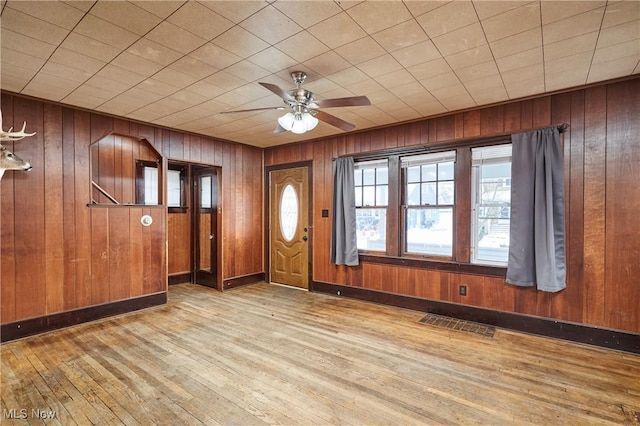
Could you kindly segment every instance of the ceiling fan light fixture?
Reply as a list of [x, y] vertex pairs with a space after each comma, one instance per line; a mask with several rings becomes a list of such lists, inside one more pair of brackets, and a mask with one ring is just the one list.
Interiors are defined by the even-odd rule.
[[319, 120], [309, 113], [304, 111], [304, 113], [296, 111], [292, 113], [290, 112], [278, 118], [278, 122], [281, 127], [286, 130], [296, 134], [302, 134], [313, 129], [317, 126]]
[[[323, 111], [318, 110], [318, 108], [364, 106], [372, 105], [370, 101], [366, 96], [355, 96], [339, 98], [316, 100], [313, 93], [301, 87], [307, 76], [303, 71], [295, 71], [290, 74], [297, 87], [290, 90], [284, 90], [274, 84], [259, 81], [260, 85], [282, 98], [285, 104], [291, 108], [291, 112], [285, 114], [277, 119], [278, 125], [274, 131], [275, 135], [288, 130], [299, 135], [315, 128], [319, 120], [344, 131], [350, 131], [355, 129], [355, 125]], [[281, 110], [286, 107], [273, 107], [257, 108], [220, 112], [225, 114], [229, 113], [253, 111], [260, 111], [272, 109]]]
[[301, 116], [297, 116], [294, 121], [292, 126], [290, 130], [292, 133], [299, 134], [305, 133], [307, 130], [306, 124], [305, 123]]
[[302, 121], [305, 123], [306, 131], [309, 131], [313, 129], [317, 126], [319, 120], [315, 117], [309, 113], [304, 113], [302, 117]]
[[294, 124], [295, 118], [293, 113], [289, 112], [284, 115], [278, 118], [278, 122], [281, 127], [288, 131], [292, 130], [292, 128]]

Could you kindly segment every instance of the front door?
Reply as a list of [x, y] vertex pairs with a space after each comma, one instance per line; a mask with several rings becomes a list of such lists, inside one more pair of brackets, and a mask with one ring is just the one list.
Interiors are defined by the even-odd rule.
[[271, 171], [269, 175], [270, 187], [270, 282], [284, 284], [306, 289], [309, 289], [309, 226], [309, 171], [307, 167], [299, 167], [290, 169]]
[[205, 166], [193, 166], [193, 175], [194, 225], [193, 230], [195, 283], [217, 288], [217, 241], [218, 183], [218, 172], [216, 168]]

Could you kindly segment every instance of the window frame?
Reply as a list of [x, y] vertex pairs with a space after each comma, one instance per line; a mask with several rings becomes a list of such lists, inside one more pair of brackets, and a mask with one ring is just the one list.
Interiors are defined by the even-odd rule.
[[197, 182], [195, 186], [195, 190], [199, 192], [197, 198], [198, 204], [194, 206], [197, 210], [197, 212], [202, 213], [214, 213], [217, 208], [213, 203], [213, 199], [209, 200], [210, 204], [206, 206], [202, 206], [202, 193], [203, 187], [202, 183], [204, 178], [208, 178], [212, 181], [208, 183], [210, 184], [209, 189], [211, 189], [215, 182], [212, 175], [197, 175]]
[[[358, 219], [358, 210], [385, 210], [385, 226], [384, 230], [385, 234], [385, 250], [370, 250], [359, 248], [359, 252], [375, 253], [377, 254], [382, 253], [386, 254], [388, 245], [387, 238], [389, 234], [388, 213], [389, 215], [389, 193], [390, 189], [389, 174], [389, 161], [386, 159], [377, 159], [358, 162], [355, 166], [354, 172], [362, 171], [361, 184], [357, 185], [354, 178], [354, 195], [357, 194], [357, 187], [362, 188], [360, 197], [362, 205], [358, 205], [358, 198], [356, 195], [356, 223]], [[373, 193], [374, 201], [373, 205], [364, 203], [364, 187], [373, 187]], [[386, 186], [387, 194], [387, 204], [378, 204], [378, 187]], [[380, 168], [387, 168], [387, 179], [385, 184], [378, 184], [378, 175], [377, 170]], [[374, 180], [373, 184], [365, 185], [364, 178], [364, 170], [370, 170], [374, 170], [373, 176]], [[384, 167], [375, 167], [378, 165], [382, 165], [384, 162]]]
[[[153, 161], [137, 159], [135, 161], [136, 176], [135, 185], [136, 192], [135, 195], [136, 205], [147, 206], [160, 206], [163, 204], [162, 183], [162, 169], [160, 161]], [[145, 168], [155, 168], [157, 171], [157, 182], [158, 186], [157, 191], [158, 196], [157, 203], [153, 204], [147, 204], [145, 201], [146, 196], [145, 191]]]
[[[423, 146], [396, 148], [354, 155], [354, 162], [388, 159], [389, 197], [387, 211], [386, 252], [358, 250], [361, 262], [368, 263], [402, 266], [459, 273], [478, 274], [505, 278], [507, 266], [471, 263], [471, 203], [472, 169], [471, 148], [512, 143], [509, 135], [499, 135], [494, 137], [476, 138], [453, 142]], [[442, 152], [455, 151], [457, 156], [454, 165], [454, 198], [452, 252], [452, 257], [442, 257], [420, 254], [416, 255], [403, 252], [404, 243], [403, 239], [404, 217], [401, 198], [403, 190], [403, 183], [400, 158], [413, 155]]]
[[[452, 260], [455, 252], [455, 225], [456, 201], [456, 164], [457, 152], [455, 149], [421, 154], [406, 155], [400, 158], [401, 187], [400, 192], [401, 199], [400, 208], [401, 212], [400, 217], [401, 226], [398, 230], [401, 237], [401, 257], [409, 257], [435, 259], [450, 261]], [[451, 209], [452, 221], [452, 234], [451, 255], [447, 256], [430, 253], [413, 252], [408, 250], [408, 239], [409, 235], [407, 227], [407, 213], [411, 210], [437, 210], [442, 208]], [[435, 199], [435, 204], [428, 203], [410, 204], [408, 198], [407, 190], [410, 183], [417, 183], [420, 187], [420, 201], [422, 201], [422, 185], [426, 183], [435, 183], [436, 187]], [[453, 182], [453, 193], [450, 204], [439, 203], [439, 182]], [[439, 164], [446, 162], [453, 162], [452, 178], [440, 180], [438, 174]], [[435, 180], [422, 180], [422, 167], [428, 165], [436, 165], [436, 173]], [[409, 182], [408, 167], [420, 167], [420, 180], [415, 182]], [[413, 164], [404, 165], [405, 161]]]
[[169, 206], [169, 194], [167, 193], [167, 204], [169, 213], [185, 213], [188, 211], [187, 188], [187, 166], [183, 164], [177, 163], [173, 163], [169, 162], [167, 166], [168, 170], [167, 175], [167, 192], [169, 191], [169, 181], [170, 171], [179, 171], [180, 173], [179, 177], [180, 185], [180, 206]]
[[[488, 206], [505, 208], [505, 203], [484, 204], [479, 200], [480, 172], [481, 165], [499, 164], [503, 164], [507, 162], [511, 165], [512, 161], [511, 148], [509, 148], [509, 156], [502, 155], [493, 157], [486, 159], [478, 159], [477, 162], [473, 158], [473, 150], [491, 148], [493, 147], [500, 148], [512, 147], [511, 143], [499, 144], [501, 145], [473, 147], [471, 150], [472, 154], [471, 185], [471, 226], [470, 253], [470, 263], [474, 264], [507, 267], [507, 261], [495, 261], [479, 258], [479, 245], [480, 239], [478, 239], [479, 229], [478, 213], [477, 209]], [[510, 196], [508, 205], [509, 211], [508, 217], [510, 226], [511, 214], [511, 198]], [[511, 187], [511, 177], [508, 178], [509, 184], [505, 182], [504, 187]], [[494, 218], [499, 220], [503, 218]]]

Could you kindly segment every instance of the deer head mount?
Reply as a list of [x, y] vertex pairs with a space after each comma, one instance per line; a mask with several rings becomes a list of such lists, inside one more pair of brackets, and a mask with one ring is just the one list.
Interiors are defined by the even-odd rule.
[[[27, 161], [23, 160], [14, 154], [5, 147], [0, 144], [0, 180], [6, 170], [22, 170], [27, 171], [31, 169], [32, 167]], [[35, 135], [35, 133], [25, 133], [26, 121], [23, 124], [21, 131], [13, 131], [13, 127], [9, 128], [7, 132], [3, 130], [2, 121], [2, 114], [0, 110], [0, 142], [10, 142], [20, 140], [26, 137]]]

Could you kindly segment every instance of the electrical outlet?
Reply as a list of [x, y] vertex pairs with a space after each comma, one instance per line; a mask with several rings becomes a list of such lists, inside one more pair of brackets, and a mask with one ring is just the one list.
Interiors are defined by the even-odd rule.
[[465, 285], [460, 285], [459, 288], [459, 295], [464, 296], [468, 295], [467, 294], [467, 286]]

